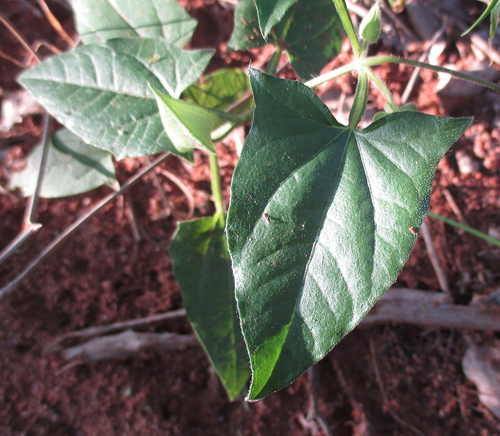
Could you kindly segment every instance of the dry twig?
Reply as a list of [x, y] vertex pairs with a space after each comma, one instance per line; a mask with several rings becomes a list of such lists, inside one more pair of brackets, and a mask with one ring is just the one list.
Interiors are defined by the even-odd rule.
[[184, 183], [176, 176], [172, 173], [163, 168], [159, 168], [158, 172], [166, 177], [174, 183], [179, 187], [186, 197], [188, 201], [188, 207], [189, 207], [187, 216], [183, 219], [187, 220], [191, 219], [194, 213], [194, 199], [191, 193]]
[[428, 256], [432, 264], [434, 270], [438, 279], [441, 289], [448, 294], [450, 294], [450, 289], [449, 284], [446, 273], [442, 267], [434, 245], [429, 227], [426, 220], [424, 220], [421, 227], [421, 231], [426, 245], [427, 251]]
[[66, 42], [71, 49], [74, 45], [74, 42], [64, 29], [60, 23], [52, 13], [46, 4], [45, 0], [37, 0], [47, 19], [56, 31]]

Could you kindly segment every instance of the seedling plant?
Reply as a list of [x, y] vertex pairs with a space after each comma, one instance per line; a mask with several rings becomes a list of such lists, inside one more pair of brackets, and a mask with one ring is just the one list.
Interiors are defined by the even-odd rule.
[[[55, 56], [24, 73], [19, 80], [65, 128], [52, 138], [41, 196], [55, 197], [83, 192], [105, 183], [116, 184], [112, 160], [169, 152], [192, 162], [194, 148], [209, 154], [215, 215], [180, 223], [170, 248], [174, 272], [182, 293], [186, 313], [231, 398], [238, 397], [251, 377], [246, 399], [256, 401], [286, 386], [327, 354], [359, 322], [396, 279], [410, 253], [428, 210], [434, 173], [441, 158], [472, 122], [469, 118], [439, 117], [420, 113], [413, 103], [398, 107], [385, 83], [371, 69], [386, 62], [400, 63], [449, 73], [500, 91], [499, 86], [464, 74], [394, 56], [368, 56], [368, 47], [380, 37], [380, 9], [377, 1], [356, 31], [343, 0], [239, 0], [235, 12], [235, 27], [228, 47], [241, 51], [271, 43], [276, 49], [265, 71], [225, 69], [200, 79], [213, 54], [213, 50], [183, 50], [197, 25], [175, 1], [142, 0], [139, 7], [132, 1], [73, 0], [73, 6], [82, 45], [67, 53]], [[229, 211], [224, 211], [215, 143], [252, 119], [252, 125], [233, 175]], [[314, 91], [314, 87], [351, 72], [358, 82], [347, 126], [338, 121]], [[388, 102], [365, 129], [357, 129], [365, 113], [370, 85], [380, 89]], [[28, 169], [11, 182], [30, 196], [37, 185], [38, 148], [29, 159]], [[322, 68], [339, 53], [345, 32], [350, 39], [353, 61], [321, 76]], [[285, 47], [298, 81], [276, 78], [278, 62]], [[497, 0], [487, 10], [498, 20]]]

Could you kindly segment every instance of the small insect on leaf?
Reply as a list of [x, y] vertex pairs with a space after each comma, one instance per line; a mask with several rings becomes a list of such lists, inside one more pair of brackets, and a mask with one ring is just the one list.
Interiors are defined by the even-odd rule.
[[414, 228], [415, 227], [410, 227], [409, 229], [412, 234], [416, 235], [417, 233]]
[[268, 214], [267, 213], [263, 213], [263, 216], [268, 223], [270, 223], [270, 218]]

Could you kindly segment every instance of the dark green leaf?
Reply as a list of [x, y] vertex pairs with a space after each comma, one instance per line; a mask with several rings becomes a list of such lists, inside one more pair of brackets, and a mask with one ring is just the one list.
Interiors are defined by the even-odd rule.
[[250, 374], [248, 362], [248, 357], [241, 332], [234, 294], [234, 284], [224, 231], [225, 222], [223, 214], [179, 224], [179, 228], [170, 246], [174, 273], [179, 284], [187, 314], [197, 334], [220, 377], [231, 399], [235, 399], [240, 394]]
[[281, 80], [251, 69], [250, 78], [255, 100], [255, 109], [253, 125], [234, 173], [227, 228], [229, 249], [232, 259], [235, 288], [244, 336], [249, 352], [253, 376], [249, 399], [260, 399], [293, 381], [310, 366], [319, 360], [350, 331], [354, 328], [395, 280], [416, 240], [418, 230], [428, 210], [434, 172], [439, 161], [450, 146], [466, 129], [472, 120], [438, 117], [412, 112], [400, 112], [388, 115], [361, 131], [340, 125], [314, 92], [299, 82]]
[[272, 28], [280, 22], [285, 14], [293, 4], [297, 3], [297, 0], [254, 0], [256, 6], [260, 28], [262, 34], [266, 39]]
[[139, 39], [115, 39], [102, 44], [79, 47], [71, 52], [53, 57], [23, 74], [20, 81], [59, 121], [87, 142], [111, 152], [119, 159], [152, 154], [162, 151], [177, 152], [165, 134], [154, 95], [148, 83], [163, 92], [168, 92], [174, 97], [178, 97], [185, 88], [195, 82], [205, 68], [213, 54], [212, 50], [184, 51], [163, 40]]
[[85, 44], [98, 43], [109, 39], [138, 37], [153, 38], [163, 38], [179, 47], [183, 47], [191, 38], [197, 24], [175, 0], [73, 0], [72, 4], [75, 14], [77, 28], [82, 39]]
[[[278, 43], [287, 49], [293, 68], [302, 79], [307, 80], [314, 76], [318, 75], [329, 60], [337, 56], [340, 50], [343, 39], [343, 28], [332, 0], [300, 0], [291, 7], [274, 30], [272, 35], [278, 39]], [[229, 46], [236, 49], [248, 49], [261, 46], [265, 41], [257, 34], [248, 33], [255, 29], [256, 12], [251, 0], [239, 0], [237, 13], [239, 8], [244, 16], [235, 16], [235, 28]]]
[[[40, 196], [46, 198], [54, 198], [74, 195], [86, 192], [105, 184], [112, 185], [116, 181], [113, 161], [110, 153], [88, 144], [65, 128], [55, 134], [51, 143], [46, 167], [46, 171], [41, 190]], [[37, 146], [30, 155], [27, 162], [27, 166], [22, 172], [14, 174], [11, 180], [11, 188], [20, 187], [25, 197], [33, 194], [37, 183], [42, 146]]]

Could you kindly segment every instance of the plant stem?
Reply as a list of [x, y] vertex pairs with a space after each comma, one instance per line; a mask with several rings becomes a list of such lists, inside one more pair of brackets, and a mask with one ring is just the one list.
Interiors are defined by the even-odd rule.
[[390, 91], [382, 80], [375, 74], [373, 72], [370, 68], [364, 67], [363, 70], [370, 79], [381, 91], [384, 95], [388, 103], [394, 111], [398, 111], [398, 107], [393, 99]]
[[134, 185], [146, 174], [155, 168], [159, 164], [167, 158], [171, 154], [167, 152], [162, 155], [149, 166], [136, 174], [124, 184], [122, 185], [121, 189], [110, 194], [104, 198], [89, 212], [76, 221], [65, 230], [36, 257], [17, 277], [0, 290], [0, 299], [6, 294], [14, 289], [15, 286], [23, 279], [41, 262], [46, 258], [75, 230], [86, 221], [93, 216], [107, 204], [118, 196], [122, 194]]
[[310, 80], [304, 83], [307, 86], [311, 88], [315, 87], [319, 85], [335, 78], [341, 76], [350, 72], [358, 69], [359, 65], [358, 59], [344, 66]]
[[221, 183], [219, 171], [219, 167], [217, 158], [217, 154], [210, 153], [209, 156], [210, 161], [211, 179], [211, 184], [212, 192], [214, 199], [214, 203], [216, 211], [216, 214], [223, 214], [223, 203], [222, 196]]
[[440, 215], [433, 212], [429, 211], [428, 216], [442, 221], [449, 225], [450, 225], [463, 230], [467, 232], [488, 242], [500, 247], [500, 240], [499, 240], [471, 227], [458, 222], [449, 218]]
[[483, 86], [500, 92], [500, 85], [481, 79], [465, 73], [433, 65], [423, 62], [416, 61], [408, 59], [400, 58], [396, 56], [388, 55], [384, 55], [380, 56], [370, 57], [361, 60], [362, 66], [376, 66], [386, 62], [391, 63], [405, 64], [407, 65], [429, 69], [434, 71], [446, 73], [461, 79], [463, 79]]
[[351, 44], [355, 57], [359, 58], [360, 54], [360, 47], [356, 32], [355, 30], [344, 0], [333, 0], [338, 13], [341, 20], [348, 36], [350, 40]]
[[266, 73], [272, 75], [276, 75], [276, 71], [278, 66], [281, 55], [281, 47], [277, 44], [274, 52], [268, 64], [266, 71]]

